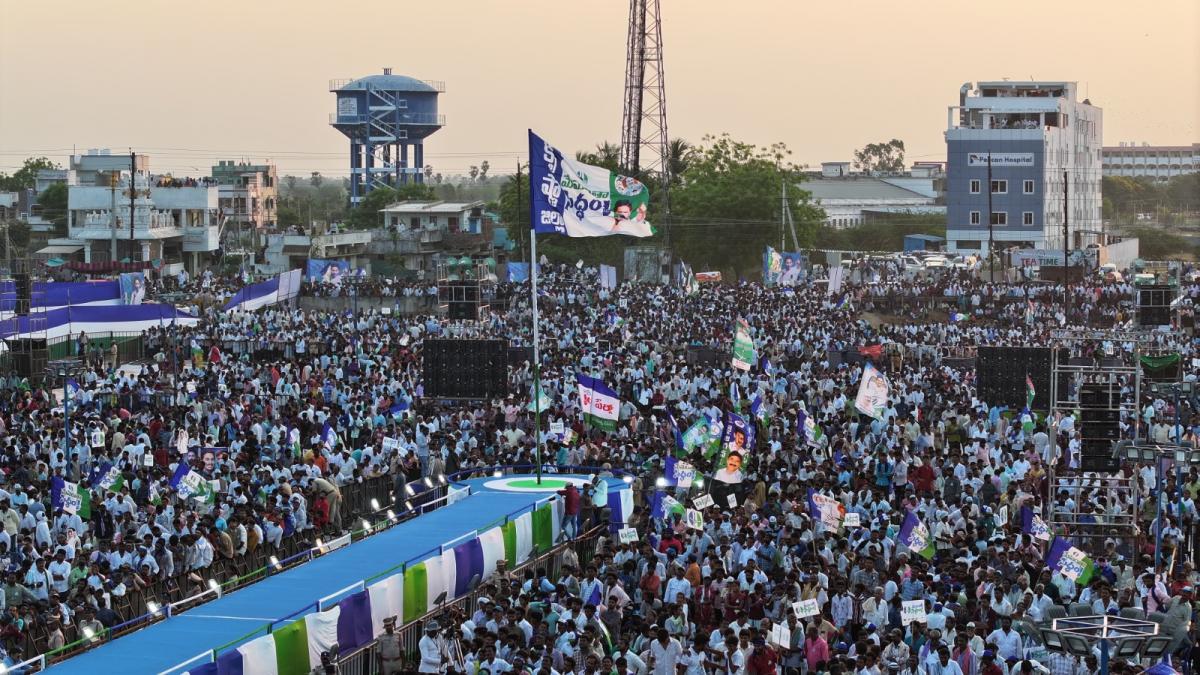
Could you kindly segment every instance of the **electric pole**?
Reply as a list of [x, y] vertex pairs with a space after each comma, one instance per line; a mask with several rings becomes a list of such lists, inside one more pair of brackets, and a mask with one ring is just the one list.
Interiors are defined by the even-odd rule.
[[136, 175], [136, 154], [131, 150], [130, 153], [131, 171], [130, 190], [129, 197], [130, 195], [130, 236], [129, 240], [130, 244], [129, 261], [133, 262], [136, 255], [135, 223]]
[[987, 195], [988, 203], [988, 232], [989, 236], [988, 243], [989, 267], [990, 282], [995, 284], [995, 260], [994, 237], [994, 217], [993, 202], [992, 163], [991, 153], [989, 149], [987, 167], [987, 173], [988, 191]]
[[1065, 169], [1063, 172], [1063, 242], [1064, 264], [1064, 300], [1065, 314], [1069, 321], [1069, 316], [1071, 296], [1069, 284], [1070, 280], [1069, 247], [1069, 190], [1068, 173]]

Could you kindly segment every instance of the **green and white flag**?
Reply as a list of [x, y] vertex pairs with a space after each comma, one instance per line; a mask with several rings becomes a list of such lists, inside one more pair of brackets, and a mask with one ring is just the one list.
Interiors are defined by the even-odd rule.
[[606, 385], [602, 380], [582, 374], [577, 374], [577, 378], [580, 401], [585, 422], [595, 428], [610, 432], [615, 430], [619, 419], [620, 409], [620, 400], [618, 394]]
[[85, 487], [81, 487], [78, 483], [64, 482], [60, 493], [61, 505], [64, 512], [75, 514], [84, 519], [90, 518], [91, 491]]
[[684, 449], [690, 451], [698, 447], [703, 447], [709, 443], [708, 429], [709, 423], [707, 418], [701, 418], [692, 424], [682, 435], [683, 445]]
[[111, 492], [119, 492], [124, 484], [124, 477], [118, 467], [112, 465], [100, 479], [98, 485], [101, 489]]
[[748, 323], [743, 319], [739, 319], [737, 326], [733, 344], [732, 366], [736, 369], [748, 371], [757, 360], [755, 346]]
[[539, 386], [535, 396], [531, 396], [531, 400], [527, 407], [530, 412], [544, 412], [548, 410], [554, 401], [547, 395], [543, 389]]

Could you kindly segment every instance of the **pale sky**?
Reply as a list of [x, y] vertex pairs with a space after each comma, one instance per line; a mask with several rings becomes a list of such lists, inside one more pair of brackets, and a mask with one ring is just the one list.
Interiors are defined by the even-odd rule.
[[[348, 141], [326, 123], [336, 98], [327, 89], [329, 79], [365, 76], [390, 65], [395, 73], [447, 82], [439, 103], [448, 125], [426, 141], [426, 161], [445, 174], [460, 173], [487, 158], [495, 173], [511, 172], [531, 127], [567, 153], [620, 138], [628, 2], [624, 0], [470, 0], [318, 2], [308, 0], [168, 1], [0, 0], [0, 171], [12, 171], [29, 154], [44, 154], [64, 163], [72, 147], [146, 151], [153, 170], [202, 176], [216, 159], [274, 160], [282, 173], [346, 175]], [[662, 0], [670, 133], [694, 142], [720, 131], [756, 144], [785, 141], [801, 164], [850, 159], [853, 150], [869, 142], [900, 138], [908, 145], [908, 160], [944, 160], [946, 111], [964, 82], [1005, 78], [1071, 80], [1104, 112], [1104, 140], [1186, 145], [1200, 140], [1200, 4], [1195, 0], [1086, 0], [979, 2], [964, 0], [741, 0]]]

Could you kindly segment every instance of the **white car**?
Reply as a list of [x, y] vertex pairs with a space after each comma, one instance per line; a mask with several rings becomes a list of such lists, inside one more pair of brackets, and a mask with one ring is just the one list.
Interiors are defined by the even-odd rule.
[[929, 256], [924, 259], [923, 264], [926, 269], [944, 268], [949, 263], [945, 257], [937, 256]]

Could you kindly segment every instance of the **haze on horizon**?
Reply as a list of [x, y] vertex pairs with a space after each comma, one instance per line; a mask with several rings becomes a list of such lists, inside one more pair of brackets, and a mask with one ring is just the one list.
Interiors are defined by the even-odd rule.
[[[524, 151], [528, 126], [568, 152], [620, 139], [627, 1], [581, 3], [544, 0], [445, 0], [427, 3], [359, 2], [350, 12], [343, 3], [290, 0], [191, 3], [44, 1], [0, 3], [0, 171], [12, 172], [29, 155], [46, 155], [62, 163], [71, 150], [104, 147], [149, 153], [154, 171], [203, 176], [217, 159], [272, 159], [282, 173], [347, 175], [347, 141], [326, 122], [335, 105], [328, 80], [366, 76], [390, 65], [395, 73], [447, 82], [439, 104], [448, 124], [426, 142], [426, 162], [449, 176], [488, 159], [493, 174], [510, 172]], [[662, 0], [670, 134], [694, 142], [721, 131], [752, 143], [786, 142], [798, 164], [850, 159], [853, 150], [869, 142], [900, 138], [907, 144], [907, 160], [944, 160], [946, 112], [963, 82], [1007, 78], [1079, 81], [1081, 93], [1104, 110], [1104, 143], [1190, 144], [1200, 139], [1200, 4], [1192, 0], [1159, 0], [1148, 6], [1110, 0], [986, 4], [939, 0], [820, 3], [786, 0]]]

